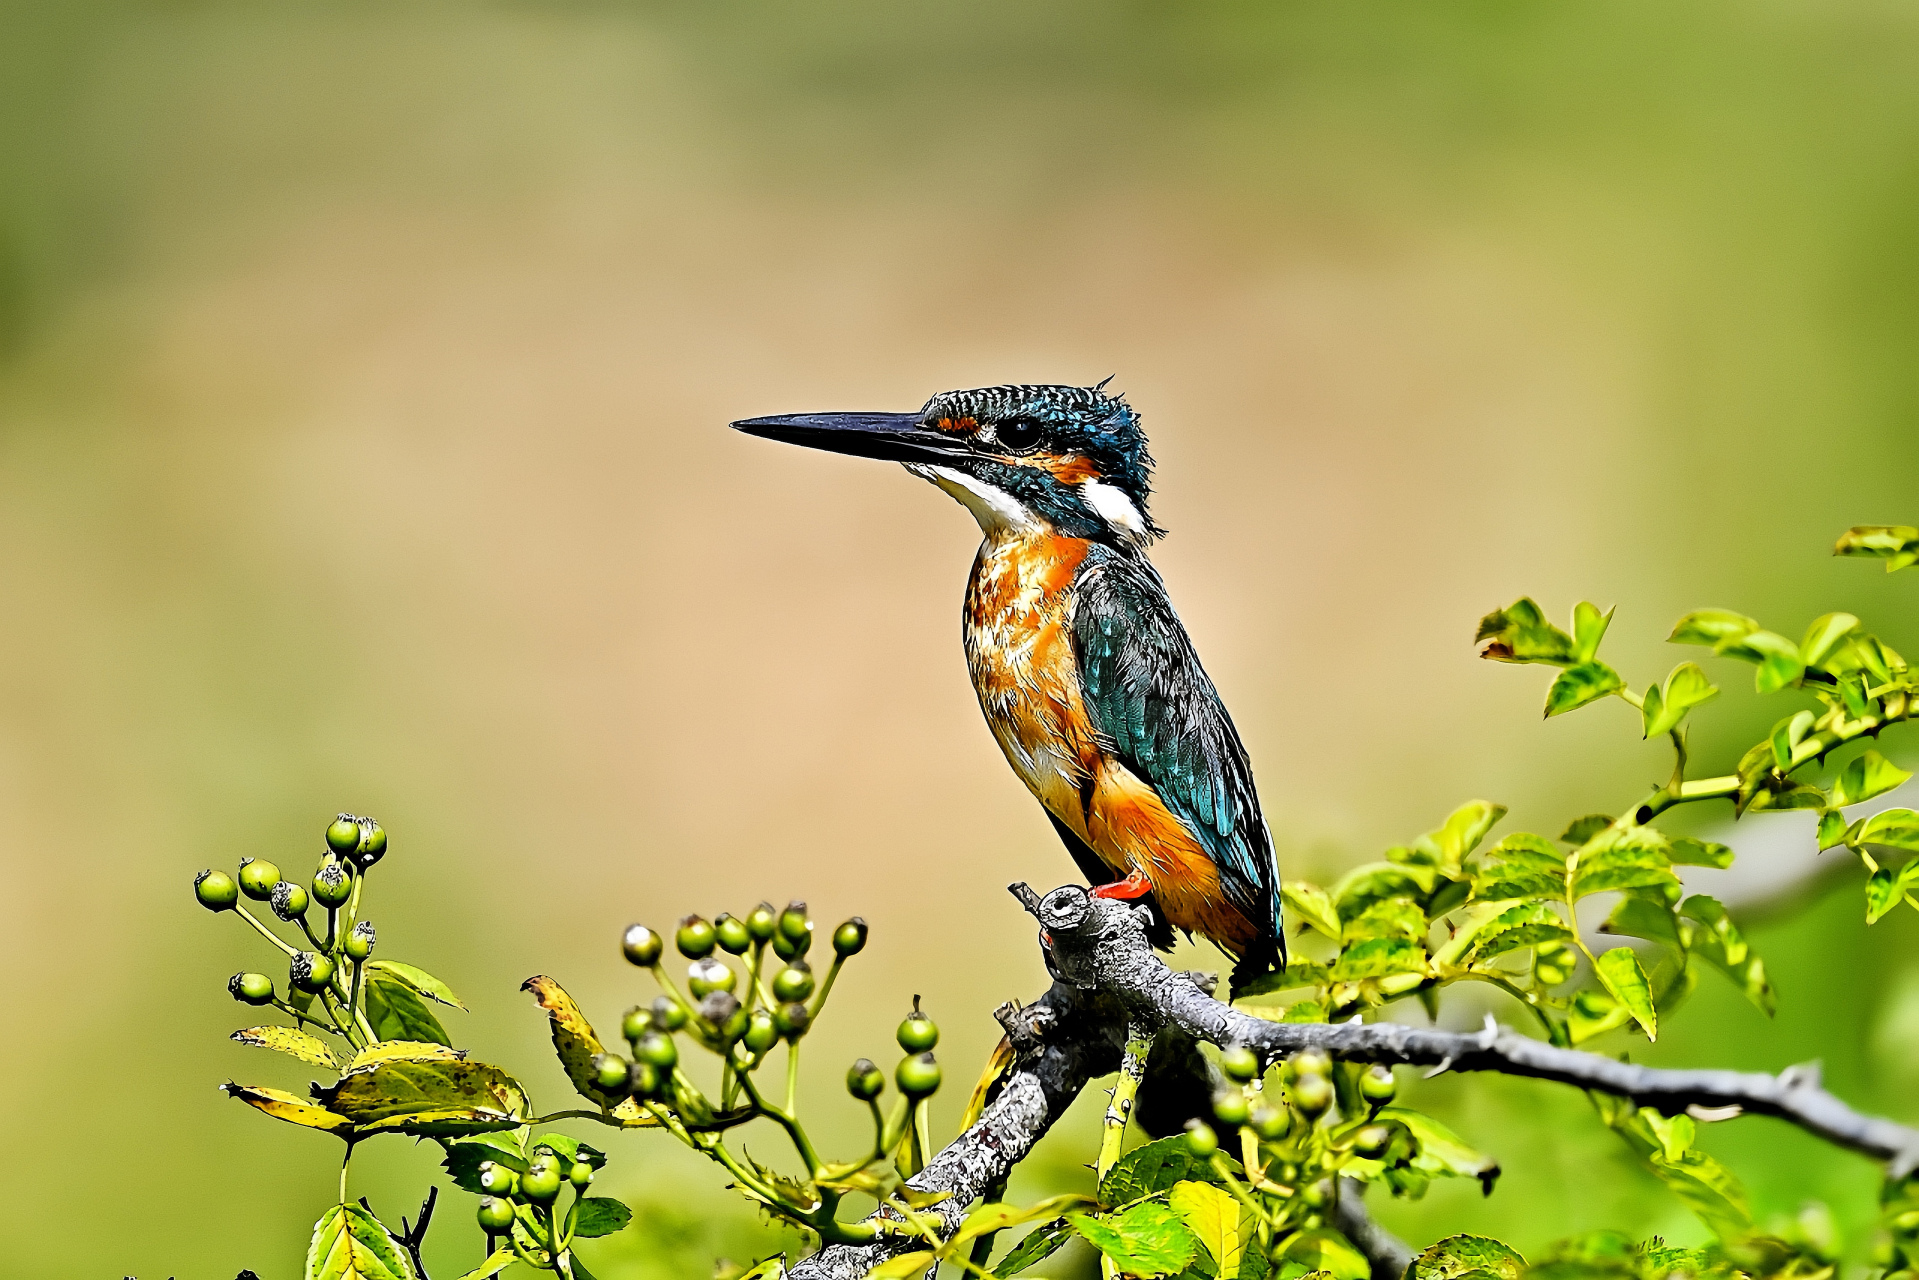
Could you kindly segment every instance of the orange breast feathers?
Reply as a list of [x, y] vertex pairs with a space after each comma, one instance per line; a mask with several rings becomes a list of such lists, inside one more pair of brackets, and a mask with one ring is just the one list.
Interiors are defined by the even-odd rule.
[[1102, 748], [1084, 704], [1072, 632], [1070, 587], [1089, 547], [1086, 540], [1032, 534], [987, 538], [974, 564], [965, 605], [965, 645], [971, 676], [987, 721], [1013, 769], [1039, 801], [1122, 877], [1138, 870], [1151, 882], [1161, 906], [1173, 926], [1209, 937], [1236, 954], [1256, 938], [1257, 928], [1223, 898], [1216, 868], [1188, 827], [1166, 807], [1152, 787]]

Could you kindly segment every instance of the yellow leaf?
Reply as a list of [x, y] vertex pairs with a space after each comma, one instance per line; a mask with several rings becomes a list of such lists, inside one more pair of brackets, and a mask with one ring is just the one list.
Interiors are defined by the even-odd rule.
[[287, 1054], [310, 1064], [337, 1070], [339, 1063], [326, 1044], [304, 1031], [284, 1026], [263, 1026], [236, 1030], [229, 1038], [240, 1044], [268, 1048]]
[[1237, 1276], [1243, 1251], [1243, 1241], [1240, 1230], [1241, 1205], [1231, 1194], [1210, 1183], [1184, 1181], [1174, 1185], [1168, 1195], [1168, 1204], [1188, 1226], [1217, 1264], [1219, 1276]]
[[348, 1137], [353, 1133], [353, 1124], [348, 1118], [306, 1101], [292, 1094], [270, 1088], [242, 1085], [231, 1081], [221, 1087], [224, 1092], [267, 1114], [294, 1124]]
[[935, 1254], [929, 1250], [918, 1250], [897, 1256], [880, 1264], [867, 1273], [867, 1280], [906, 1280], [921, 1273], [935, 1261]]

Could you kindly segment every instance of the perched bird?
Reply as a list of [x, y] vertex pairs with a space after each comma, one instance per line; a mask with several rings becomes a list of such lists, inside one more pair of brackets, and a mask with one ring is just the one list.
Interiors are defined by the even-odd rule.
[[1152, 464], [1136, 411], [1100, 387], [1013, 385], [941, 393], [917, 413], [818, 413], [751, 418], [731, 424], [745, 433], [835, 452], [897, 462], [952, 495], [975, 516], [984, 536], [967, 585], [962, 632], [971, 676], [987, 721], [1014, 770], [1042, 805], [1084, 875], [1101, 896], [1146, 898], [1155, 915], [1149, 932], [1157, 946], [1171, 947], [1173, 927], [1205, 936], [1237, 959], [1233, 984], [1284, 964], [1280, 879], [1245, 748], [1145, 552], [1163, 532], [1147, 514]]

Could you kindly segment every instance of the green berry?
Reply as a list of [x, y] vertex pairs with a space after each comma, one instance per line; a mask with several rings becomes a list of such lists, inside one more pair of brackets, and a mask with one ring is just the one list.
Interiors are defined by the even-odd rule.
[[378, 823], [368, 819], [362, 819], [362, 838], [358, 851], [350, 856], [361, 870], [369, 869], [381, 859], [387, 851], [388, 841], [385, 831]]
[[649, 968], [658, 963], [663, 951], [663, 944], [659, 936], [649, 928], [641, 924], [633, 924], [626, 929], [622, 937], [622, 949], [627, 960], [635, 966]]
[[289, 980], [292, 985], [303, 991], [316, 994], [328, 988], [334, 975], [334, 963], [326, 956], [311, 952], [299, 952], [289, 960]]
[[248, 1005], [259, 1006], [270, 1004], [274, 997], [274, 986], [269, 976], [253, 972], [242, 972], [234, 974], [228, 985], [229, 993], [237, 1000]]
[[1321, 1049], [1306, 1049], [1295, 1053], [1288, 1062], [1284, 1078], [1288, 1083], [1302, 1075], [1317, 1075], [1324, 1076], [1330, 1073], [1332, 1066], [1331, 1058]]
[[747, 951], [751, 946], [753, 939], [744, 922], [729, 914], [721, 914], [713, 923], [719, 946], [730, 954], [739, 955]]
[[755, 1054], [762, 1054], [770, 1050], [780, 1039], [774, 1016], [766, 1010], [760, 1009], [752, 1012], [743, 1035], [743, 1041], [749, 1051]]
[[1370, 1066], [1359, 1078], [1359, 1089], [1361, 1097], [1376, 1108], [1392, 1101], [1396, 1094], [1396, 1081], [1390, 1068], [1380, 1064]]
[[374, 927], [371, 922], [362, 920], [356, 923], [343, 943], [343, 951], [348, 958], [358, 961], [365, 961], [370, 955], [376, 943], [376, 935]]
[[[656, 1028], [669, 1032], [676, 1031], [685, 1025], [688, 1019], [688, 1012], [682, 1004], [671, 996], [661, 995], [655, 999], [651, 1007], [653, 1023]], [[634, 1040], [638, 1037], [627, 1037]]]
[[1263, 1105], [1251, 1109], [1250, 1124], [1259, 1138], [1266, 1141], [1275, 1141], [1284, 1137], [1291, 1127], [1291, 1113], [1286, 1110]]
[[1356, 1155], [1369, 1159], [1377, 1159], [1384, 1155], [1390, 1145], [1393, 1135], [1393, 1130], [1385, 1125], [1367, 1125], [1358, 1130], [1353, 1139], [1353, 1149]]
[[1235, 1087], [1221, 1090], [1213, 1095], [1212, 1106], [1214, 1116], [1223, 1126], [1234, 1127], [1247, 1123], [1249, 1116], [1249, 1106], [1243, 1092]]
[[756, 941], [764, 942], [773, 938], [777, 931], [778, 919], [774, 909], [770, 903], [762, 902], [750, 913], [745, 922], [749, 934]]
[[1301, 1198], [1304, 1204], [1314, 1209], [1323, 1208], [1332, 1203], [1334, 1192], [1333, 1185], [1330, 1179], [1320, 1179], [1302, 1189]]
[[810, 1024], [810, 1015], [805, 1005], [797, 1002], [791, 1002], [779, 1006], [774, 1013], [775, 1027], [782, 1036], [790, 1040], [795, 1040], [804, 1035]]
[[1261, 1074], [1261, 1062], [1256, 1052], [1247, 1046], [1232, 1046], [1223, 1052], [1220, 1065], [1228, 1078], [1243, 1083], [1253, 1080]]
[[917, 995], [913, 1011], [899, 1026], [896, 1032], [896, 1039], [902, 1050], [910, 1054], [929, 1051], [937, 1045], [939, 1034], [936, 1024], [919, 1009]]
[[653, 1097], [658, 1093], [662, 1083], [662, 1076], [658, 1069], [646, 1062], [636, 1061], [632, 1067], [629, 1080], [629, 1089], [632, 1096], [644, 1099]]
[[878, 1097], [884, 1089], [885, 1079], [883, 1072], [870, 1059], [860, 1058], [849, 1068], [846, 1079], [847, 1091], [855, 1098], [862, 1101], [870, 1101]]
[[732, 992], [737, 984], [736, 975], [727, 965], [715, 958], [710, 957], [694, 961], [688, 973], [688, 987], [694, 999], [701, 999], [715, 991]]
[[291, 881], [281, 880], [272, 890], [270, 901], [271, 908], [276, 916], [283, 921], [290, 923], [304, 917], [309, 905], [309, 896], [305, 888]]
[[835, 931], [832, 940], [834, 949], [837, 955], [843, 958], [855, 955], [864, 949], [868, 938], [869, 928], [867, 923], [863, 918], [856, 916], [842, 923]]
[[712, 925], [699, 915], [689, 915], [680, 921], [676, 935], [676, 944], [681, 954], [691, 959], [703, 958], [711, 954], [717, 943], [716, 933]]
[[670, 1072], [677, 1064], [679, 1057], [676, 1043], [670, 1035], [654, 1032], [643, 1036], [634, 1046], [635, 1059], [653, 1066], [662, 1072]]
[[941, 1071], [931, 1052], [923, 1052], [903, 1059], [895, 1070], [895, 1083], [901, 1092], [911, 1100], [929, 1096], [937, 1090], [941, 1082]]
[[478, 1223], [487, 1234], [501, 1234], [511, 1230], [515, 1217], [515, 1208], [509, 1200], [488, 1196], [480, 1201], [477, 1214]]
[[793, 963], [776, 974], [772, 983], [772, 992], [776, 1000], [782, 1003], [802, 1002], [808, 999], [815, 989], [815, 982], [810, 965], [802, 959], [796, 959]]
[[517, 1188], [518, 1174], [508, 1166], [491, 1161], [483, 1161], [478, 1167], [478, 1183], [484, 1193], [491, 1196], [511, 1198]]
[[323, 906], [334, 908], [344, 905], [350, 898], [352, 890], [351, 877], [344, 863], [329, 859], [320, 866], [312, 882], [312, 898]]
[[1185, 1131], [1185, 1140], [1189, 1151], [1194, 1155], [1203, 1159], [1211, 1156], [1218, 1150], [1219, 1142], [1215, 1131], [1201, 1120], [1193, 1119], [1187, 1123]]
[[194, 879], [195, 898], [208, 910], [219, 911], [231, 909], [237, 904], [240, 889], [231, 877], [220, 871], [204, 870]]
[[351, 814], [341, 813], [328, 827], [325, 834], [325, 840], [329, 849], [336, 854], [345, 857], [357, 851], [361, 844], [362, 832], [359, 820]]
[[794, 899], [780, 915], [778, 922], [779, 933], [793, 943], [810, 942], [812, 931], [812, 924], [807, 914], [807, 905], [802, 901]]
[[1325, 1076], [1316, 1073], [1300, 1075], [1289, 1088], [1291, 1103], [1310, 1120], [1316, 1119], [1330, 1108], [1334, 1100], [1334, 1087]]
[[548, 1204], [558, 1196], [562, 1181], [561, 1169], [558, 1159], [549, 1155], [534, 1158], [519, 1181], [520, 1194], [526, 1199], [537, 1204]]
[[621, 1027], [623, 1037], [630, 1042], [637, 1041], [653, 1028], [653, 1021], [649, 1010], [641, 1006], [634, 1006], [627, 1011], [623, 1017]]
[[772, 938], [772, 949], [779, 959], [789, 962], [804, 956], [807, 949], [806, 944], [789, 940], [784, 934], [776, 932]]
[[247, 858], [241, 861], [238, 879], [241, 890], [249, 898], [262, 901], [269, 900], [275, 887], [280, 881], [279, 869], [273, 863]]
[[604, 1052], [594, 1056], [591, 1062], [595, 1087], [602, 1092], [616, 1095], [625, 1093], [629, 1086], [630, 1064], [625, 1058], [617, 1054]]
[[582, 1160], [574, 1163], [568, 1171], [568, 1180], [576, 1190], [584, 1190], [591, 1184], [595, 1172], [593, 1166]]

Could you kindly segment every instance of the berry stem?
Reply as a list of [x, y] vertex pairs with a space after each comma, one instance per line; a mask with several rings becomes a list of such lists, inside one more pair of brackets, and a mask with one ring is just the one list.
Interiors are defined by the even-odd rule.
[[298, 950], [288, 944], [256, 917], [243, 905], [236, 903], [233, 908], [237, 915], [243, 919], [271, 943], [289, 957], [298, 954]]
[[810, 1018], [816, 1019], [824, 1005], [839, 973], [844, 963], [845, 957], [836, 955], [809, 1009]]

